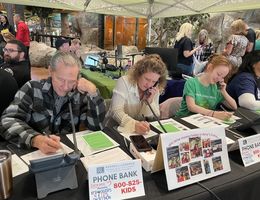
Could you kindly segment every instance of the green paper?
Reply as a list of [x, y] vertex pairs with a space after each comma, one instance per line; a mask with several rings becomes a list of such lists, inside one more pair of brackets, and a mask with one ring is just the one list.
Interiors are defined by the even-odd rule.
[[[166, 124], [162, 124], [167, 133], [173, 132], [177, 132], [181, 130], [173, 125], [174, 124], [168, 123], [164, 123]], [[163, 132], [162, 127], [161, 129], [160, 125], [155, 126], [161, 131]]]
[[102, 131], [98, 131], [96, 132], [95, 132], [82, 136], [85, 142], [93, 149], [100, 149], [112, 147], [114, 145]]

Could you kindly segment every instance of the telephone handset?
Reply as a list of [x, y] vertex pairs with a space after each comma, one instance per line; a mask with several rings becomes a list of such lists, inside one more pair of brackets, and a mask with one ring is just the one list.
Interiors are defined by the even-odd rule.
[[159, 83], [159, 81], [155, 81], [157, 82], [151, 87], [144, 91], [144, 95], [150, 95], [149, 89], [150, 89], [157, 86]]

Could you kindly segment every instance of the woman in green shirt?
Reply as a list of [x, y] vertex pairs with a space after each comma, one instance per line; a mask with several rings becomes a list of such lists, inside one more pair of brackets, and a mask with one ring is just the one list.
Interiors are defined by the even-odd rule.
[[183, 93], [183, 97], [180, 109], [176, 115], [182, 117], [197, 113], [217, 118], [223, 120], [227, 120], [232, 116], [232, 112], [219, 111], [215, 111], [217, 105], [223, 102], [230, 108], [234, 110], [238, 108], [237, 107], [235, 100], [227, 93], [226, 88], [226, 83], [223, 81], [231, 69], [231, 65], [229, 61], [225, 56], [216, 54], [209, 58], [209, 60], [205, 72], [198, 77], [195, 77], [187, 80], [185, 84]]

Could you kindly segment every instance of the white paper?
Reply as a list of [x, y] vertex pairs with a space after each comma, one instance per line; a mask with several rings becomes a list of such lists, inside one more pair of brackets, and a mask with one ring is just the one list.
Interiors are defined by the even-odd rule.
[[223, 127], [216, 127], [212, 128], [196, 129], [187, 131], [179, 132], [175, 134], [161, 134], [160, 137], [161, 137], [164, 166], [167, 180], [168, 190], [170, 190], [185, 186], [190, 184], [229, 172], [231, 170], [230, 167], [225, 136], [225, 131]]
[[[101, 152], [112, 148], [117, 147], [120, 145], [116, 142], [106, 134], [105, 133], [101, 131], [113, 144], [113, 146], [112, 147], [96, 150], [91, 149], [89, 145], [86, 143], [82, 137], [83, 136], [87, 134], [91, 134], [96, 132], [87, 131], [83, 131], [79, 132], [76, 133], [76, 137], [78, 148], [84, 156], [86, 156], [93, 155], [93, 154]], [[69, 138], [72, 143], [73, 143], [73, 134], [67, 134], [66, 136]]]
[[15, 177], [26, 172], [28, 172], [29, 168], [28, 167], [16, 154], [12, 154], [12, 176]]
[[[218, 126], [224, 127], [228, 127], [229, 125], [230, 124], [225, 124], [225, 122], [216, 118], [210, 117], [211, 116], [206, 116], [199, 114], [195, 114], [181, 119], [199, 128], [212, 127], [220, 127]], [[235, 122], [237, 119], [241, 119], [238, 117], [233, 115], [230, 120], [231, 121]]]
[[239, 147], [242, 159], [245, 167], [252, 165], [256, 163], [260, 162], [260, 134], [256, 134], [248, 137], [238, 139]]
[[30, 153], [26, 154], [20, 157], [29, 165], [30, 164], [30, 160], [34, 160], [44, 158], [51, 157], [57, 155], [61, 155], [65, 153], [63, 152], [67, 153], [71, 153], [73, 150], [67, 146], [65, 144], [61, 143], [62, 147], [63, 147], [64, 151], [61, 149], [60, 149], [55, 153], [49, 154], [45, 154], [43, 153], [39, 150], [34, 151]]
[[222, 120], [217, 119], [212, 117], [206, 116], [199, 114], [195, 114], [187, 117], [182, 118], [182, 120], [183, 120], [199, 128], [212, 127], [220, 127], [218, 126], [224, 127], [228, 127], [229, 125], [223, 123]]
[[80, 158], [83, 164], [87, 171], [88, 169], [88, 167], [92, 165], [100, 164], [115, 163], [121, 161], [127, 160], [131, 160], [133, 159], [122, 150], [119, 147], [105, 151], [92, 155]]
[[107, 164], [93, 165], [88, 168], [89, 198], [90, 200], [103, 199], [109, 199], [118, 200], [132, 198], [141, 196], [145, 195], [144, 188], [142, 171], [141, 164], [141, 160], [126, 160], [128, 161], [123, 161], [115, 163]]

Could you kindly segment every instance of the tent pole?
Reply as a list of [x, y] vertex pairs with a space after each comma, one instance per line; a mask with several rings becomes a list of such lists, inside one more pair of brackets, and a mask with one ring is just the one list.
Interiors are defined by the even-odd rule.
[[148, 46], [152, 45], [151, 44], [151, 29], [152, 21], [151, 17], [148, 17]]

